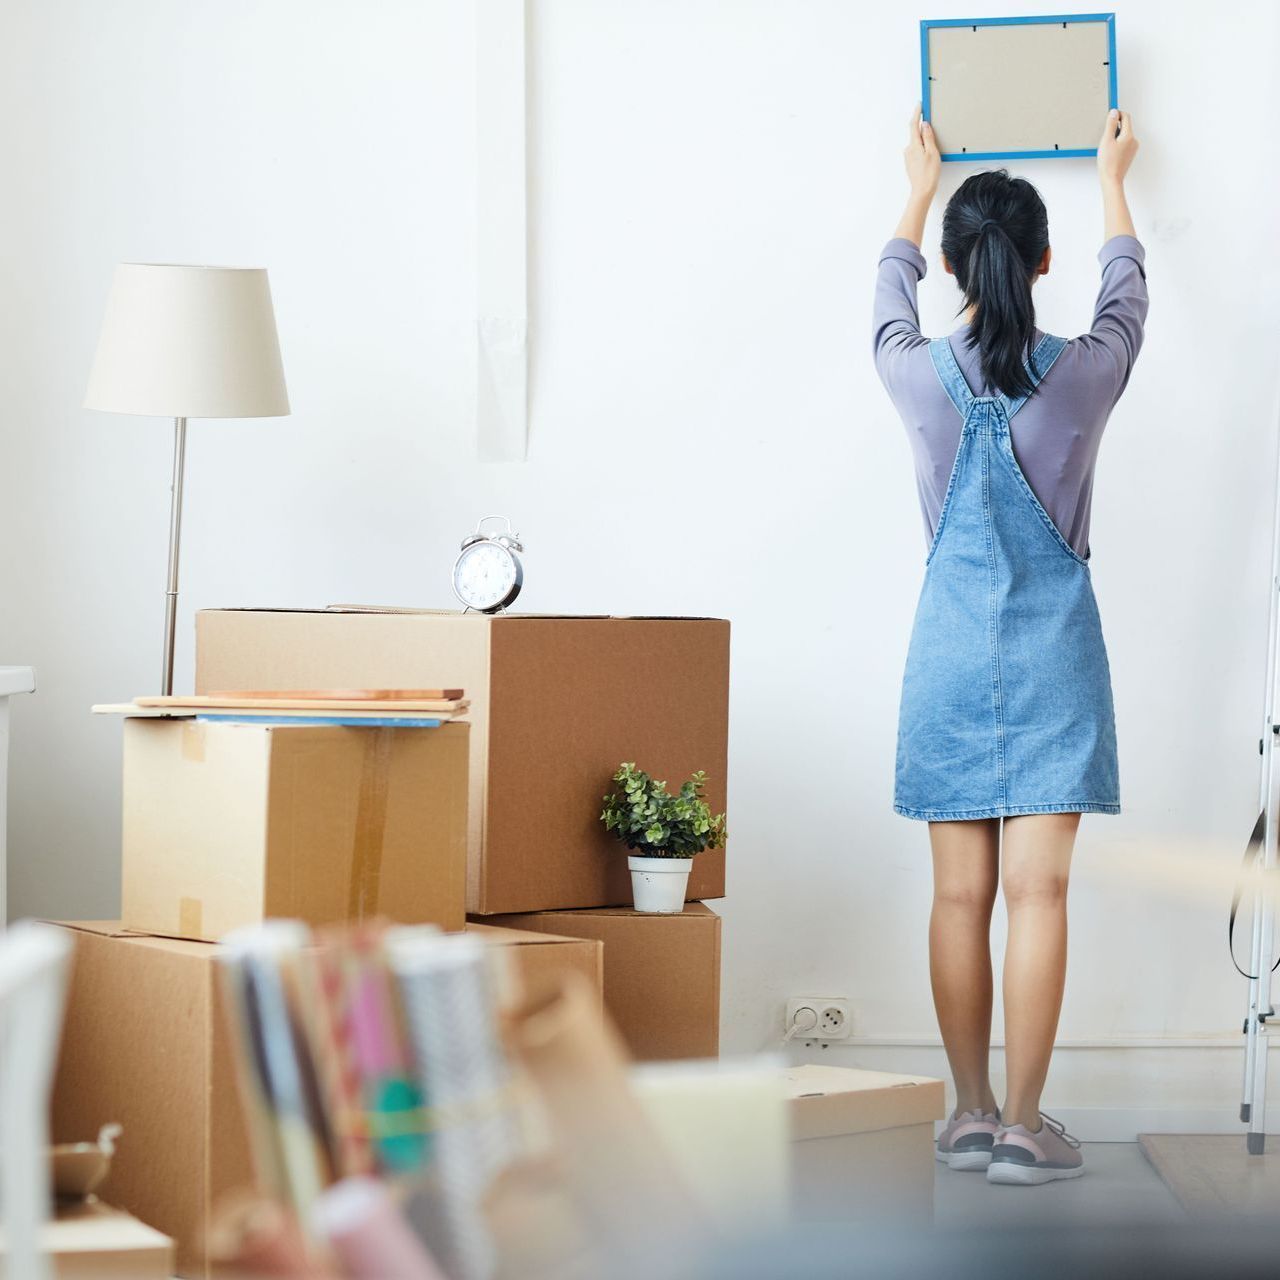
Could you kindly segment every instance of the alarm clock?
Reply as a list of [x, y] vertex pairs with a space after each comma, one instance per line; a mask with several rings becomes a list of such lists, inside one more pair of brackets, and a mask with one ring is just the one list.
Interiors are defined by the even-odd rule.
[[[485, 516], [478, 522], [475, 531], [462, 539], [460, 552], [453, 567], [452, 580], [454, 595], [470, 610], [491, 613], [506, 609], [516, 599], [522, 587], [523, 571], [518, 554], [524, 550], [518, 536], [512, 529], [509, 518], [500, 516]], [[494, 535], [483, 532], [484, 524], [495, 520], [506, 521], [506, 532]]]

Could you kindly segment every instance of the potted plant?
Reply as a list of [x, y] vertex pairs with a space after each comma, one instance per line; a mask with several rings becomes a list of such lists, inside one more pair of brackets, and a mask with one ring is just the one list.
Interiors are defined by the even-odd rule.
[[619, 787], [604, 797], [605, 807], [601, 815], [604, 826], [632, 851], [628, 858], [636, 910], [653, 913], [680, 913], [683, 909], [693, 857], [705, 849], [723, 847], [726, 834], [724, 813], [714, 816], [703, 797], [706, 776], [700, 769], [673, 796], [668, 792], [665, 781], [658, 781], [632, 763], [622, 763], [612, 779]]

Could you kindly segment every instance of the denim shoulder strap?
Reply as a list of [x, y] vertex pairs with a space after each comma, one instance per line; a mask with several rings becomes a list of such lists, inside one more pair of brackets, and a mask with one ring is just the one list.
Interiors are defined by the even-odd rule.
[[929, 341], [929, 351], [935, 370], [944, 389], [955, 407], [962, 417], [967, 418], [974, 397], [956, 361], [948, 338], [944, 337]]
[[[1067, 344], [1068, 340], [1045, 333], [1025, 364], [1034, 386], [1038, 386]], [[1024, 395], [1013, 399], [1003, 396], [999, 397], [1008, 419], [1012, 418], [1026, 402], [1029, 396]]]

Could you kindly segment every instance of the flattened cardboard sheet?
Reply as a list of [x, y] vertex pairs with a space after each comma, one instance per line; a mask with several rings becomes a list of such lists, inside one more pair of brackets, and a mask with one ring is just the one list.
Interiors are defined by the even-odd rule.
[[943, 161], [1049, 158], [1094, 156], [1108, 110], [1118, 105], [1114, 13], [1094, 13], [984, 19], [922, 20], [921, 25], [921, 99], [924, 118], [932, 123]]

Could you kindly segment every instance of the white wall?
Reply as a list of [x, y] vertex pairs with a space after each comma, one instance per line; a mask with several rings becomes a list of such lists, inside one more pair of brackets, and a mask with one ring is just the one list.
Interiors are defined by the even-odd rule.
[[[282, 421], [192, 424], [178, 687], [190, 686], [192, 610], [222, 604], [320, 605], [338, 600], [449, 606], [448, 571], [457, 540], [481, 512], [509, 511], [527, 537], [529, 610], [720, 613], [735, 622], [724, 1029], [729, 1049], [774, 1044], [788, 993], [848, 994], [864, 1045], [827, 1051], [828, 1060], [941, 1071], [923, 953], [930, 886], [926, 831], [889, 810], [897, 689], [924, 553], [907, 445], [868, 360], [868, 312], [875, 260], [904, 196], [898, 156], [917, 85], [916, 13], [831, 0], [532, 0], [530, 41], [532, 432], [527, 464], [478, 465], [469, 424], [474, 283], [473, 44], [468, 4], [338, 0], [10, 0], [0, 13], [0, 547], [0, 660], [38, 665], [41, 690], [15, 707], [10, 883], [14, 912], [71, 917], [113, 914], [118, 902], [118, 724], [89, 719], [88, 705], [157, 687], [170, 440], [166, 423], [85, 413], [79, 406], [112, 265], [121, 258], [266, 264], [271, 270], [294, 413]], [[1067, 1109], [1234, 1111], [1236, 1053], [1178, 1046], [1237, 1030], [1245, 997], [1222, 948], [1226, 890], [1162, 870], [1116, 876], [1140, 855], [1175, 845], [1190, 867], [1227, 870], [1252, 823], [1276, 418], [1275, 92], [1278, 10], [1267, 2], [1221, 6], [1207, 31], [1195, 4], [1119, 3], [1120, 91], [1144, 141], [1131, 189], [1154, 297], [1148, 345], [1101, 454], [1094, 519], [1095, 573], [1116, 679], [1125, 815], [1084, 820], [1074, 902], [1074, 953], [1060, 1057], [1048, 1098]], [[1088, 324], [1101, 219], [1089, 162], [1027, 164], [1050, 207], [1055, 269], [1037, 291], [1044, 326], [1071, 334]], [[939, 271], [923, 287], [926, 326], [949, 329], [956, 298]], [[947, 165], [941, 199], [968, 170]]]

